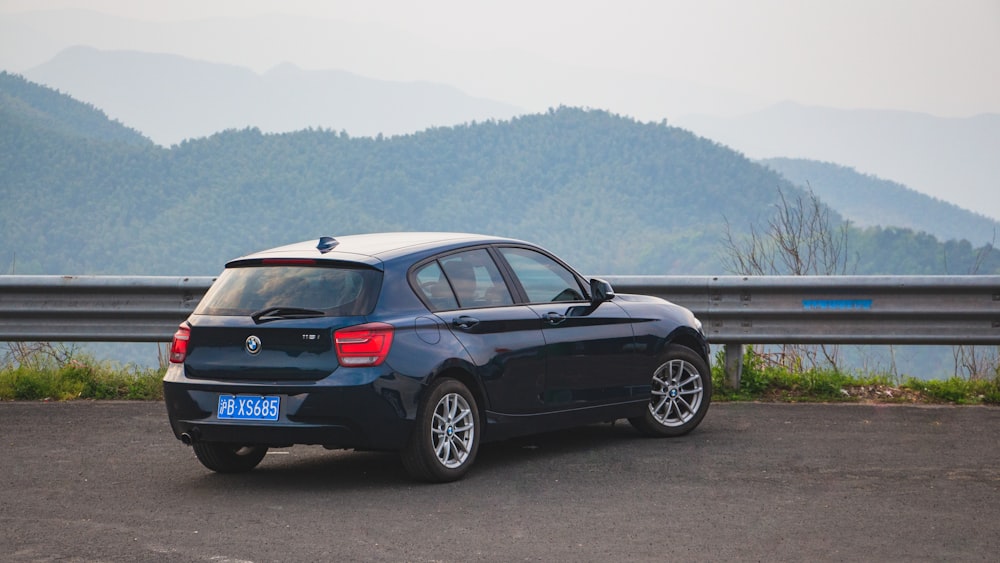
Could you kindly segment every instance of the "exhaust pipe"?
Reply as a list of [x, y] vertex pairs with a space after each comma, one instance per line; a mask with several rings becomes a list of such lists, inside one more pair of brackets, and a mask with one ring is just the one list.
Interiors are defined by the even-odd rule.
[[182, 443], [189, 446], [199, 439], [200, 435], [200, 428], [194, 427], [188, 432], [183, 433], [179, 436]]

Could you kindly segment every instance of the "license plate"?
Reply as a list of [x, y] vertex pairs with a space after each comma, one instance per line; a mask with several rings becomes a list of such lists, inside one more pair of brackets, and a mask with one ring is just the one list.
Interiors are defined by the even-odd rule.
[[245, 396], [219, 395], [217, 414], [219, 419], [236, 420], [277, 421], [279, 416], [280, 396]]

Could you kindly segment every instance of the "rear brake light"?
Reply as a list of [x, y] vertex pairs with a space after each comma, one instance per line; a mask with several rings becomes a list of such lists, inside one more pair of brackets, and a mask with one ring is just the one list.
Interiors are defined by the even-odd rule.
[[339, 363], [344, 366], [353, 367], [361, 367], [378, 366], [384, 361], [389, 352], [392, 343], [394, 332], [394, 326], [384, 323], [369, 323], [337, 330], [334, 334], [334, 341]]
[[185, 325], [180, 325], [178, 329], [173, 336], [169, 357], [170, 363], [182, 363], [185, 361], [188, 349], [188, 345], [190, 336], [190, 328]]
[[271, 259], [263, 259], [261, 263], [264, 265], [316, 265], [316, 260], [310, 259], [292, 259], [275, 258]]

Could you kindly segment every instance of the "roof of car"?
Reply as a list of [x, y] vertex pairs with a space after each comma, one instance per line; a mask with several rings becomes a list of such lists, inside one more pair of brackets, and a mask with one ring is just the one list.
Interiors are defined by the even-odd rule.
[[[226, 265], [252, 260], [283, 258], [313, 259], [320, 260], [345, 260], [375, 265], [384, 260], [421, 251], [439, 248], [443, 249], [471, 244], [487, 244], [501, 242], [524, 243], [516, 239], [465, 233], [430, 232], [390, 232], [328, 237], [314, 239], [261, 251], [231, 261]], [[325, 245], [329, 249], [324, 252], [319, 248]]]

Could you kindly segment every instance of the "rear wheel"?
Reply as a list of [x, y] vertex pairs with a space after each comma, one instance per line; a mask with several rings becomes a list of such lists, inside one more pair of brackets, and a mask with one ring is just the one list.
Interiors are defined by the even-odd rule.
[[433, 482], [446, 482], [460, 479], [469, 469], [477, 454], [481, 431], [478, 407], [472, 394], [465, 385], [455, 379], [441, 379], [432, 384], [418, 410], [416, 424], [408, 443], [401, 452], [401, 458], [404, 466], [410, 475], [418, 479]]
[[250, 471], [260, 463], [269, 449], [265, 446], [246, 446], [220, 443], [196, 442], [192, 446], [198, 459], [206, 468], [219, 473], [237, 473]]
[[652, 375], [650, 403], [642, 416], [629, 419], [630, 423], [639, 431], [650, 436], [678, 436], [690, 432], [701, 422], [709, 406], [711, 397], [711, 374], [709, 366], [697, 353], [687, 347], [675, 345], [668, 348], [663, 361]]

